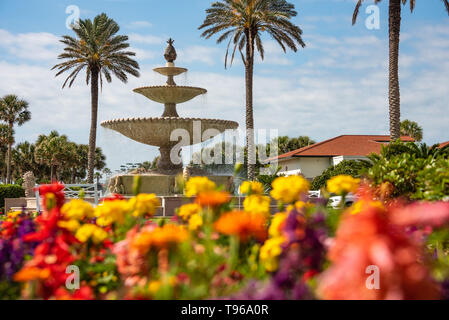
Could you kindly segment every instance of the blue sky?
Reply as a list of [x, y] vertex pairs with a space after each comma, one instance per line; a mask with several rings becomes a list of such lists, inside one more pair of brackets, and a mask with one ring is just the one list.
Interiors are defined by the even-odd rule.
[[[115, 79], [104, 87], [100, 99], [99, 121], [125, 117], [160, 116], [163, 107], [132, 92], [133, 88], [148, 85], [158, 85], [165, 81], [162, 77], [153, 73], [152, 68], [163, 65], [163, 53], [167, 37], [174, 37], [178, 55], [177, 65], [189, 68], [188, 74], [177, 79], [178, 84], [206, 87], [209, 94], [177, 107], [181, 116], [219, 118], [238, 121], [244, 128], [244, 74], [242, 65], [238, 60], [232, 68], [224, 70], [224, 46], [201, 38], [197, 28], [202, 22], [210, 0], [92, 0], [88, 1], [34, 0], [0, 0], [0, 96], [11, 93], [16, 93], [30, 102], [33, 120], [16, 130], [16, 141], [34, 141], [37, 135], [56, 129], [78, 143], [88, 143], [90, 103], [89, 91], [82, 76], [73, 88], [61, 90], [64, 77], [55, 78], [51, 68], [61, 50], [57, 40], [62, 34], [73, 34], [65, 27], [68, 6], [75, 5], [80, 8], [82, 18], [91, 18], [104, 11], [119, 23], [122, 33], [129, 35], [132, 49], [136, 52], [142, 75], [124, 84]], [[388, 111], [387, 90], [388, 60], [387, 0], [380, 4], [380, 30], [367, 30], [365, 20], [368, 16], [363, 8], [356, 26], [350, 26], [355, 0], [294, 0], [299, 15], [292, 21], [303, 29], [307, 48], [285, 54], [270, 39], [266, 37], [266, 59], [257, 63], [255, 69], [255, 124], [258, 129], [278, 129], [280, 134], [293, 136], [308, 135], [318, 141], [342, 134], [388, 134]], [[447, 54], [449, 47], [449, 19], [441, 0], [418, 0], [413, 14], [406, 8], [403, 13], [400, 71], [402, 100], [402, 117], [417, 121], [424, 127], [424, 142], [433, 143], [449, 140], [448, 123], [449, 92], [447, 88], [449, 69]], [[157, 154], [157, 148], [142, 145], [100, 128], [97, 141], [108, 157], [108, 166], [115, 170], [123, 163], [150, 160]]]

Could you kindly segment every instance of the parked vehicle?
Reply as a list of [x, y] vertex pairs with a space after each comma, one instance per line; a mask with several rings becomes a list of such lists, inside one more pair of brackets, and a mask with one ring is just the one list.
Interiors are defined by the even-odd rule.
[[[329, 206], [336, 209], [337, 208], [338, 208], [341, 206], [342, 196], [334, 196], [329, 198], [328, 206]], [[345, 207], [350, 207], [353, 203], [357, 201], [358, 199], [356, 195], [349, 193], [345, 198], [344, 208]]]

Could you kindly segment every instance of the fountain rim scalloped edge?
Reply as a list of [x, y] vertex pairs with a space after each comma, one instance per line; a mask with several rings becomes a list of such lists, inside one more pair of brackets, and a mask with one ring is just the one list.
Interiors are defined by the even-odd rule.
[[171, 66], [166, 66], [164, 67], [159, 67], [153, 68], [153, 71], [160, 74], [164, 75], [165, 76], [169, 76], [166, 74], [162, 73], [162, 71], [170, 70], [174, 71], [178, 71], [170, 75], [176, 76], [180, 75], [184, 73], [188, 72], [188, 69], [183, 67]]
[[146, 86], [140, 87], [133, 89], [134, 92], [139, 93], [137, 90], [153, 88], [170, 88], [193, 89], [198, 90], [204, 92], [201, 94], [205, 94], [208, 92], [207, 89], [198, 87], [187, 86], [169, 85], [159, 85], [157, 86]]
[[100, 125], [102, 126], [110, 124], [120, 123], [127, 122], [148, 122], [164, 120], [176, 120], [181, 122], [204, 121], [211, 122], [215, 123], [230, 124], [236, 125], [237, 128], [239, 126], [238, 122], [230, 120], [217, 119], [197, 118], [192, 118], [170, 117], [148, 117], [146, 118], [123, 118], [108, 120], [101, 122]]

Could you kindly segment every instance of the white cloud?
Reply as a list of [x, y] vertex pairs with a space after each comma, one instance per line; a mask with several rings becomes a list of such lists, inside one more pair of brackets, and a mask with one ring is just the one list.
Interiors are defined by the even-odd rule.
[[59, 50], [62, 46], [59, 41], [59, 37], [53, 34], [44, 32], [38, 33], [29, 33], [13, 34], [4, 29], [0, 29], [0, 47], [11, 55], [20, 58], [28, 60], [56, 60]]
[[217, 63], [221, 59], [223, 54], [220, 49], [216, 47], [202, 46], [197, 45], [195, 46], [191, 46], [178, 50], [178, 60], [187, 62], [185, 63], [190, 63], [197, 62], [211, 66]]
[[146, 21], [133, 21], [127, 25], [128, 28], [133, 29], [138, 29], [151, 27], [153, 25], [150, 22]]

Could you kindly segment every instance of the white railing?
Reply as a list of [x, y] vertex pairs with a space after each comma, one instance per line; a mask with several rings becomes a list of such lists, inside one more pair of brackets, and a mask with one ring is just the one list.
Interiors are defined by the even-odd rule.
[[[63, 190], [66, 199], [79, 199], [82, 193], [84, 198], [93, 198], [95, 205], [98, 205], [99, 199], [101, 196], [101, 192], [102, 191], [98, 190], [97, 184], [65, 184]], [[37, 187], [36, 196], [36, 206], [37, 212], [40, 212], [40, 196], [38, 188], [40, 186], [35, 186]]]

